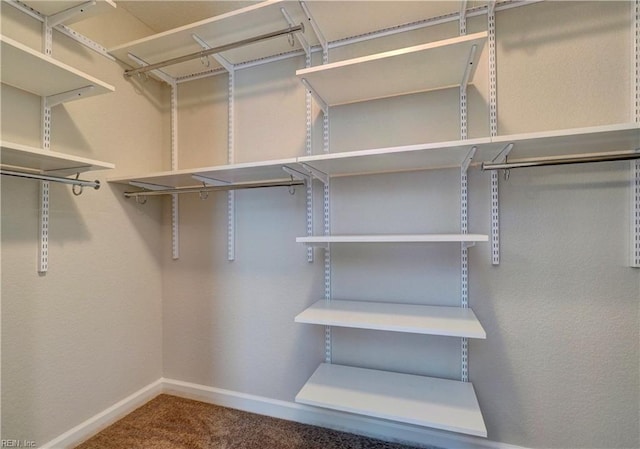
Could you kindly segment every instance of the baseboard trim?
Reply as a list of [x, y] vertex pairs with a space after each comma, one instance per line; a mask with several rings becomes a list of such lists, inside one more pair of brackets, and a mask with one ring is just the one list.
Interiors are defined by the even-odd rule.
[[118, 402], [105, 410], [97, 414], [54, 439], [39, 447], [42, 449], [65, 449], [74, 447], [115, 422], [152, 399], [163, 392], [163, 379], [159, 379]]
[[160, 378], [54, 439], [43, 445], [40, 449], [69, 449], [79, 444], [160, 394], [164, 393], [272, 417], [354, 433], [389, 441], [398, 442], [424, 447], [451, 449], [527, 449], [522, 447], [493, 441], [487, 439], [448, 432], [320, 408], [192, 383], [172, 379]]
[[254, 413], [292, 421], [360, 434], [389, 441], [398, 442], [419, 446], [452, 449], [526, 449], [520, 446], [496, 442], [482, 438], [448, 432], [335, 411], [284, 401], [171, 379], [163, 378], [162, 381], [164, 393]]

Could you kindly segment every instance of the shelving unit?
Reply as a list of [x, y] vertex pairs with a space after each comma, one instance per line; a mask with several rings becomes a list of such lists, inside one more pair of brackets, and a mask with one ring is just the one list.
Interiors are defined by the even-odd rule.
[[299, 70], [295, 74], [319, 96], [327, 106], [333, 106], [382, 98], [459, 86], [473, 79], [473, 75], [483, 46], [487, 38], [487, 32], [474, 34], [400, 49]]
[[95, 160], [42, 149], [10, 142], [1, 142], [0, 162], [3, 167], [9, 167], [22, 169], [40, 173], [53, 173], [62, 176], [97, 170], [112, 169], [116, 166], [111, 163]]
[[50, 97], [68, 94], [64, 101], [70, 101], [95, 95], [103, 94], [115, 91], [114, 87], [96, 78], [34, 50], [6, 36], [0, 36], [2, 64], [1, 73], [2, 83], [31, 93], [43, 97]]
[[453, 307], [432, 306], [361, 301], [339, 300], [320, 300], [296, 316], [295, 322], [300, 323], [397, 332], [486, 339], [486, 333], [472, 310]]
[[487, 433], [473, 386], [469, 383], [449, 380], [344, 366], [324, 363], [320, 365], [295, 398], [296, 402], [379, 418], [478, 436], [486, 437]]

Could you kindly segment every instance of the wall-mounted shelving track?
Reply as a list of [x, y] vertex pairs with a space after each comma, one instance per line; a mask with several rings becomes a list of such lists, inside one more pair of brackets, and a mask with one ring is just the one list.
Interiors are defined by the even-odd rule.
[[[0, 53], [2, 59], [0, 77], [2, 83], [41, 97], [41, 149], [12, 142], [2, 142], [2, 175], [40, 180], [39, 236], [38, 273], [47, 273], [49, 254], [48, 248], [50, 192], [50, 181], [73, 185], [72, 192], [78, 196], [84, 187], [100, 188], [99, 180], [89, 181], [77, 179], [80, 172], [115, 168], [113, 164], [51, 151], [52, 108], [64, 103], [115, 91], [113, 86], [53, 58], [53, 27], [86, 46], [106, 56], [106, 51], [99, 45], [70, 29], [65, 25], [117, 7], [111, 0], [69, 1], [54, 2], [36, 1], [26, 3], [14, 0], [6, 3], [42, 22], [43, 49], [41, 53], [7, 36], [0, 36]], [[76, 179], [65, 177], [76, 172]]]

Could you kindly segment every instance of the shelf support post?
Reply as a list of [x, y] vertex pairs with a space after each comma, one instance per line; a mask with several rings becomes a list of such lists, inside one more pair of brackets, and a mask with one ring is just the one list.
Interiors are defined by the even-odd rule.
[[[235, 131], [234, 114], [235, 82], [235, 70], [232, 66], [228, 72], [228, 163], [231, 164], [234, 162], [234, 151], [235, 143], [234, 135]], [[235, 257], [235, 192], [229, 190], [227, 198], [227, 215], [228, 219], [227, 226], [227, 257], [228, 261], [234, 261]]]
[[[178, 87], [176, 82], [172, 79], [171, 86], [171, 164], [172, 170], [178, 170]], [[179, 260], [179, 198], [177, 194], [173, 194], [172, 197], [172, 260]]]
[[[313, 125], [312, 94], [308, 87], [307, 88], [305, 94], [306, 117], [305, 151], [308, 156], [313, 154], [313, 141], [312, 137]], [[314, 195], [312, 178], [311, 177], [306, 186], [306, 226], [307, 236], [312, 236], [313, 234], [314, 215], [313, 200]], [[314, 249], [311, 247], [307, 247], [307, 263], [314, 263]], [[312, 63], [311, 52], [308, 52], [305, 59], [305, 67], [310, 68]]]
[[[490, 0], [488, 5], [487, 18], [488, 25], [489, 79], [489, 115], [490, 137], [497, 137], [497, 83], [496, 60], [496, 39], [495, 16], [495, 0]], [[491, 214], [491, 247], [492, 265], [499, 265], [500, 261], [499, 216], [499, 181], [498, 172], [493, 171], [490, 176]]]
[[[632, 200], [631, 211], [631, 266], [635, 268], [640, 268], [640, 160], [631, 161], [631, 196]], [[640, 0], [635, 0], [631, 6], [633, 23], [632, 30], [633, 54], [632, 65], [635, 95], [633, 107], [633, 115], [636, 123], [640, 123]]]

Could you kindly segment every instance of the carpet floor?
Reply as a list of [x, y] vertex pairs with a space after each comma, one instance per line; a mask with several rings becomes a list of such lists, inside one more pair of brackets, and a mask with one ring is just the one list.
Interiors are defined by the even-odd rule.
[[416, 449], [409, 446], [374, 439], [352, 434], [288, 421], [236, 410], [201, 402], [162, 394], [76, 447], [76, 449], [303, 449]]

